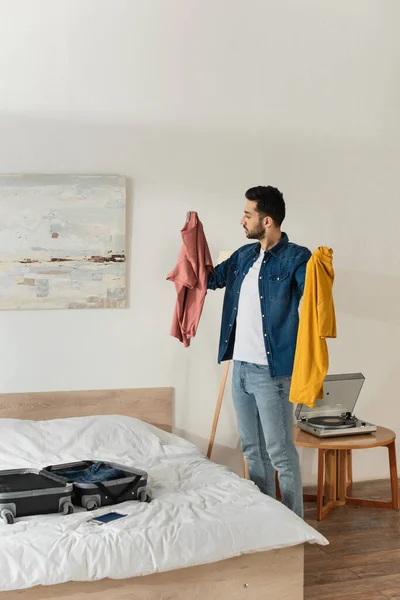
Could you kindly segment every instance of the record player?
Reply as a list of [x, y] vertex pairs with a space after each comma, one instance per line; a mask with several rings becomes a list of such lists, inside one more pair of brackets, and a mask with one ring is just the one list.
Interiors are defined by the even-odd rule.
[[302, 404], [296, 404], [295, 415], [298, 427], [306, 432], [321, 438], [372, 433], [377, 430], [377, 426], [357, 418], [354, 413], [355, 406], [365, 379], [361, 373], [351, 373], [353, 374], [328, 375], [324, 382], [324, 396], [322, 400], [317, 400], [315, 409]]

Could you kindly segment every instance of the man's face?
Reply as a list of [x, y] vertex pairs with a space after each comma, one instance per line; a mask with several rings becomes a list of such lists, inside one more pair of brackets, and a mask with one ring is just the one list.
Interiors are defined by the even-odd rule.
[[256, 210], [257, 203], [254, 201], [248, 200], [245, 206], [243, 216], [240, 222], [244, 229], [247, 239], [253, 239], [260, 240], [264, 238], [265, 234], [265, 218], [262, 218], [260, 214]]

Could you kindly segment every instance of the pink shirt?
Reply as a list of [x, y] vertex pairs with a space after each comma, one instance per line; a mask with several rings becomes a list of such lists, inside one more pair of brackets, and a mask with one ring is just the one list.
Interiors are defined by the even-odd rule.
[[197, 213], [192, 211], [188, 223], [187, 221], [181, 231], [182, 245], [175, 268], [168, 274], [167, 279], [174, 282], [177, 296], [170, 334], [181, 341], [187, 348], [190, 344], [190, 339], [196, 335], [197, 327], [200, 319], [207, 290], [207, 279], [209, 272], [213, 270], [213, 265], [209, 249], [202, 225]]

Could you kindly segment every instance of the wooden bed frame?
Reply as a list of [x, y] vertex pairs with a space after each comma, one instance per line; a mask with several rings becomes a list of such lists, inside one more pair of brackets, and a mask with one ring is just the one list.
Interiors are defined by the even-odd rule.
[[[181, 600], [303, 600], [304, 549], [302, 544], [293, 547], [249, 554], [210, 564], [121, 580], [107, 579], [91, 582], [72, 582], [51, 586], [38, 586], [24, 590], [0, 592], [0, 600], [164, 600], [168, 599]], [[116, 414], [135, 417], [168, 431], [173, 431], [173, 388], [141, 388], [113, 390], [6, 394], [0, 394], [0, 418], [9, 418], [39, 420], [95, 415]]]

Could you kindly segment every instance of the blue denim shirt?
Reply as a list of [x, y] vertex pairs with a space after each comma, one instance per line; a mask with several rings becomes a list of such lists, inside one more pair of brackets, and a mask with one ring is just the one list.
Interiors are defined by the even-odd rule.
[[[264, 259], [261, 266], [259, 284], [259, 290], [262, 318], [262, 328], [271, 377], [290, 377], [292, 374], [296, 345], [299, 317], [298, 307], [304, 289], [306, 266], [311, 254], [308, 249], [290, 242], [287, 235], [283, 233], [280, 241], [268, 251], [264, 252]], [[215, 270], [208, 276], [207, 289], [225, 288], [218, 357], [218, 362], [229, 360], [233, 357], [238, 304], [242, 281], [253, 263], [258, 259], [261, 248], [260, 243], [245, 244], [233, 253], [227, 260], [216, 266]]]

